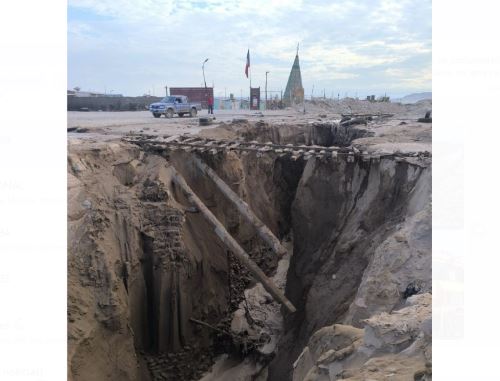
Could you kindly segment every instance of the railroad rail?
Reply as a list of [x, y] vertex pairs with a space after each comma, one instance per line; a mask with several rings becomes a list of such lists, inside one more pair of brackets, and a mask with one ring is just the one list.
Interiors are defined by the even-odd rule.
[[220, 140], [187, 135], [164, 136], [162, 137], [154, 135], [129, 135], [122, 139], [129, 143], [138, 145], [144, 148], [167, 150], [182, 150], [186, 152], [197, 152], [201, 153], [206, 152], [213, 155], [226, 151], [253, 152], [259, 157], [265, 154], [274, 154], [280, 157], [288, 156], [293, 161], [301, 159], [307, 160], [312, 157], [325, 160], [335, 160], [340, 157], [347, 158], [347, 162], [353, 162], [357, 156], [364, 161], [368, 161], [372, 160], [376, 161], [382, 158], [391, 157], [397, 160], [402, 160], [406, 158], [421, 159], [426, 159], [431, 157], [431, 153], [427, 151], [423, 152], [405, 153], [398, 152], [383, 154], [373, 154], [363, 151], [351, 146], [347, 147], [310, 145], [278, 144], [271, 142], [264, 143], [256, 141], [230, 140]]
[[381, 118], [389, 118], [394, 116], [394, 114], [388, 113], [341, 113], [342, 118], [347, 117], [363, 117], [368, 118], [372, 117]]

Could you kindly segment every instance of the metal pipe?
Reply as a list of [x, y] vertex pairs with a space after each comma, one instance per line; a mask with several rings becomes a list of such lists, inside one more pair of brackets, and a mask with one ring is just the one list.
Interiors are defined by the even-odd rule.
[[267, 110], [267, 77], [268, 73], [271, 73], [268, 71], [266, 71], [266, 75], [265, 88], [265, 110]]

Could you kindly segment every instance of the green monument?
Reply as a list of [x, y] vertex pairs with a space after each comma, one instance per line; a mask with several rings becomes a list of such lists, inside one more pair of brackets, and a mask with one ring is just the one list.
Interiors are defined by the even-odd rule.
[[297, 45], [297, 52], [295, 58], [288, 80], [283, 98], [283, 102], [286, 106], [290, 106], [294, 104], [301, 104], [304, 100], [304, 90], [302, 84], [301, 74], [299, 62], [298, 49]]

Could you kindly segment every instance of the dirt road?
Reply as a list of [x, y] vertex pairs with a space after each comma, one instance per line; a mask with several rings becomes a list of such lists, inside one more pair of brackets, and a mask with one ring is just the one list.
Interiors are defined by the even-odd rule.
[[[254, 111], [250, 110], [215, 110], [213, 125], [200, 127], [198, 118], [183, 117], [165, 118], [154, 118], [149, 111], [113, 112], [68, 112], [68, 139], [73, 140], [106, 141], [119, 139], [128, 134], [168, 135], [197, 134], [205, 130], [202, 134], [207, 137], [222, 139], [230, 139], [227, 135], [228, 125], [237, 126], [232, 122], [244, 119], [253, 124], [258, 121], [267, 125], [277, 125], [280, 131], [287, 126], [306, 126], [314, 122], [324, 123], [339, 122], [343, 113], [391, 113], [392, 117], [372, 121], [366, 128], [374, 134], [370, 137], [359, 139], [354, 143], [361, 151], [392, 152], [398, 151], [406, 152], [431, 151], [431, 124], [417, 122], [418, 118], [423, 116], [425, 110], [431, 107], [431, 102], [423, 102], [413, 105], [403, 105], [392, 103], [374, 103], [349, 99], [331, 103], [314, 101], [306, 103], [305, 114], [303, 106], [281, 110]], [[207, 110], [201, 110], [199, 117], [207, 116]]]
[[[127, 112], [82, 112], [72, 111], [68, 112], [67, 126], [69, 129], [74, 128], [79, 128], [88, 133], [83, 134], [75, 132], [69, 132], [67, 137], [80, 138], [95, 138], [99, 137], [103, 140], [107, 140], [120, 137], [130, 132], [162, 135], [166, 134], [170, 135], [174, 134], [197, 133], [204, 129], [216, 127], [221, 122], [229, 122], [236, 118], [242, 118], [251, 120], [261, 118], [265, 115], [266, 120], [283, 120], [292, 119], [296, 117], [298, 113], [293, 110], [282, 110], [274, 111], [270, 110], [263, 113], [258, 111], [242, 110], [217, 110], [214, 116], [216, 119], [213, 125], [206, 127], [200, 127], [198, 123], [198, 118], [191, 118], [187, 117], [183, 118], [177, 117], [170, 119], [164, 117], [158, 118], [154, 118], [149, 111]], [[203, 109], [198, 116], [208, 116], [207, 111]]]

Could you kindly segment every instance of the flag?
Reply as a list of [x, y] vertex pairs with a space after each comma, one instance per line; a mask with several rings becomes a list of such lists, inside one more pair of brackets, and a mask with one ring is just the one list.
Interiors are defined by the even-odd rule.
[[247, 59], [245, 69], [245, 74], [248, 79], [248, 70], [250, 66], [250, 60], [249, 49], [247, 52]]

